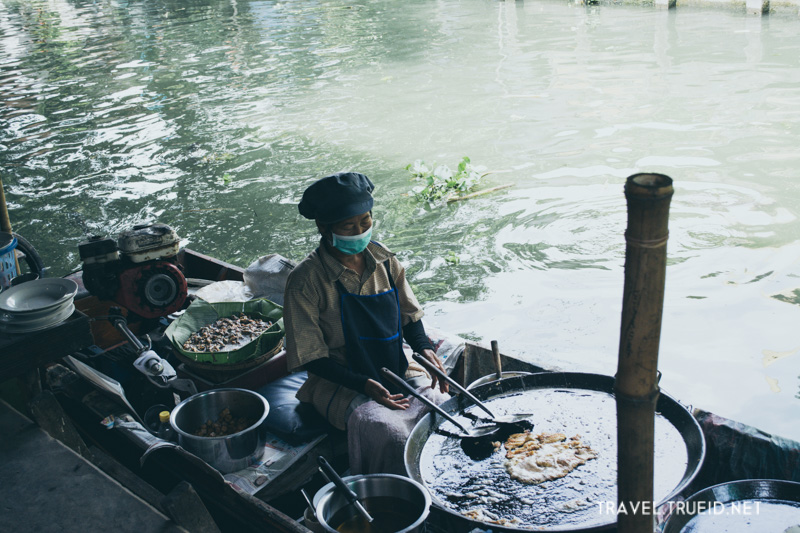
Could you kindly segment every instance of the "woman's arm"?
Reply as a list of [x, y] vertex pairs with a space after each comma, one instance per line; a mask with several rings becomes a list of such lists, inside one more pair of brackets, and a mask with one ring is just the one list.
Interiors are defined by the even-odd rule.
[[[420, 354], [445, 373], [443, 364], [434, 351], [421, 320], [423, 312], [412, 290], [405, 277], [405, 270], [396, 258], [392, 259], [396, 270], [394, 274], [402, 316], [402, 320], [405, 324], [402, 328], [404, 338], [412, 350]], [[436, 387], [438, 381], [438, 387], [442, 393], [447, 393], [450, 385], [445, 381], [439, 380], [435, 375], [431, 375], [432, 382], [431, 387]]]
[[304, 365], [304, 369], [328, 380], [358, 392], [364, 392], [368, 377], [354, 372], [350, 369], [328, 357], [314, 360], [309, 362]]
[[380, 383], [367, 377], [353, 372], [348, 368], [328, 358], [313, 360], [305, 365], [305, 369], [328, 380], [365, 394], [377, 402], [391, 409], [402, 410], [407, 408], [410, 400], [401, 394], [392, 394]]
[[427, 349], [432, 350], [433, 347], [425, 331], [423, 324], [421, 320], [417, 320], [408, 323], [402, 327], [403, 335], [404, 338], [414, 352], [421, 353]]

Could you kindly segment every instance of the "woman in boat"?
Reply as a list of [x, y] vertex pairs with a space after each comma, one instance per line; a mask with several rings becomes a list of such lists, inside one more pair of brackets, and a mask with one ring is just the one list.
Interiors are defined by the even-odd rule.
[[[347, 431], [353, 474], [379, 469], [402, 474], [402, 446], [409, 431], [425, 411], [416, 399], [405, 398], [396, 385], [382, 376], [380, 370], [384, 366], [438, 403], [446, 399], [447, 383], [438, 383], [403, 351], [403, 338], [413, 350], [444, 370], [430, 343], [421, 320], [423, 312], [406, 279], [404, 267], [385, 246], [371, 239], [374, 184], [363, 174], [348, 172], [324, 177], [306, 188], [298, 207], [302, 216], [314, 220], [321, 237], [319, 246], [294, 268], [287, 281], [284, 297], [287, 363], [290, 371], [307, 370], [309, 377], [296, 395], [300, 401], [309, 403], [336, 428]], [[395, 448], [369, 465], [358, 465], [360, 452], [354, 449], [366, 444], [365, 439], [372, 440], [371, 449]], [[362, 435], [365, 430], [375, 435]]]

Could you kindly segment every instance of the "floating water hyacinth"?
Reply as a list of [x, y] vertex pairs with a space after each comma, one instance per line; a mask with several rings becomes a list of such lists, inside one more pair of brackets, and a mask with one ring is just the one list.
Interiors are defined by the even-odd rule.
[[413, 188], [411, 192], [417, 200], [432, 203], [443, 203], [471, 192], [485, 175], [485, 167], [478, 167], [471, 164], [470, 158], [465, 156], [459, 163], [455, 173], [446, 165], [434, 165], [429, 167], [424, 161], [418, 160], [405, 167], [411, 174], [414, 181], [421, 182], [421, 184]]

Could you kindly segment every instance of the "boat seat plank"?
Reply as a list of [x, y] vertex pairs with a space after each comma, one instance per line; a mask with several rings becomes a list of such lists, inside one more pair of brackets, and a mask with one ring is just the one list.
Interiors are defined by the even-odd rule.
[[118, 533], [179, 532], [186, 531], [102, 472], [85, 459], [48, 435], [31, 421], [0, 400], [0, 458], [0, 495], [5, 507], [15, 511], [4, 516], [3, 526], [10, 531], [54, 531], [82, 533], [89, 531], [114, 531]]
[[63, 322], [44, 331], [25, 334], [4, 334], [0, 336], [0, 380], [17, 377], [56, 361], [69, 354], [95, 343], [90, 332], [89, 317], [77, 309], [73, 314]]

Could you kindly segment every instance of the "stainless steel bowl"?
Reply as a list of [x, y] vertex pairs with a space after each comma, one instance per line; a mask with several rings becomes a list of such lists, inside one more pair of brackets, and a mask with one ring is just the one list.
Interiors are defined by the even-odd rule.
[[[179, 446], [196, 455], [223, 474], [238, 471], [260, 459], [263, 454], [267, 431], [265, 423], [269, 410], [269, 404], [263, 396], [250, 390], [234, 388], [223, 388], [198, 393], [181, 402], [171, 413], [170, 422], [177, 435]], [[202, 424], [209, 420], [216, 421], [225, 408], [229, 408], [233, 417], [245, 417], [256, 420], [251, 426], [237, 433], [218, 437], [200, 437], [193, 434]]]
[[[370, 513], [370, 498], [390, 498], [397, 501], [395, 509], [407, 513], [409, 525], [394, 533], [419, 533], [424, 531], [424, 525], [430, 511], [431, 497], [427, 490], [419, 483], [409, 478], [392, 474], [370, 474], [372, 475], [350, 476], [342, 478], [346, 485], [355, 492]], [[317, 520], [327, 533], [336, 533], [340, 524], [330, 524], [331, 520], [346, 508], [350, 508], [350, 513], [344, 512], [347, 517], [354, 516], [357, 512], [340, 491], [335, 489], [333, 483], [328, 483], [319, 490], [314, 498]]]

